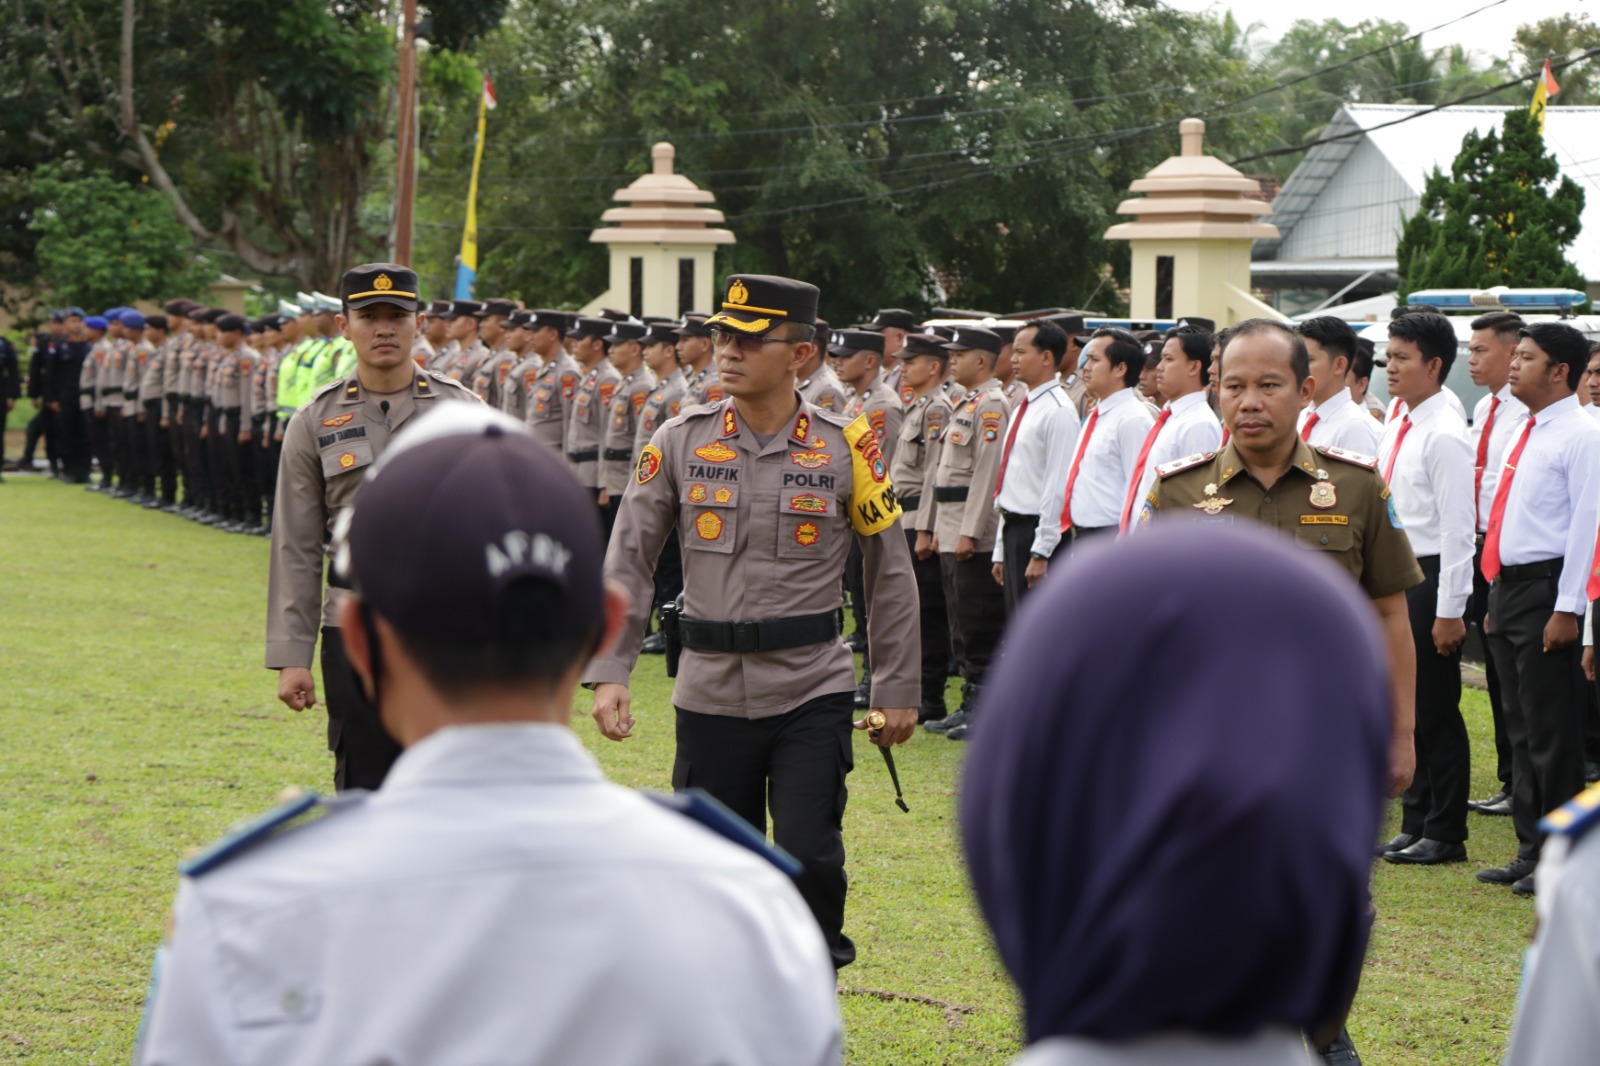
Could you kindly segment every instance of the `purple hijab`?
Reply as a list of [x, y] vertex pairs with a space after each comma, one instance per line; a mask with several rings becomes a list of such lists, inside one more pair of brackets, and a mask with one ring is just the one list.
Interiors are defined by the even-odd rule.
[[965, 772], [959, 811], [970, 873], [1002, 959], [1022, 992], [1029, 1043], [1056, 1035], [1116, 1040], [1173, 1029], [1231, 1037], [1278, 1025], [1313, 1030], [1341, 1020], [1355, 993], [1370, 929], [1368, 877], [1385, 788], [1390, 702], [1387, 659], [1374, 609], [1352, 581], [1275, 533], [1177, 522], [1080, 555], [1034, 592], [1008, 627], [1004, 656], [984, 692]]

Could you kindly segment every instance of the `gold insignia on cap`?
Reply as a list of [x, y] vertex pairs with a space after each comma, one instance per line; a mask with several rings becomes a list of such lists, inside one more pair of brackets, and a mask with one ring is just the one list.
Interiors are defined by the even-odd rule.
[[373, 289], [380, 291], [387, 291], [393, 288], [393, 283], [387, 274], [380, 273], [373, 283]]
[[728, 290], [727, 302], [737, 304], [745, 304], [748, 300], [748, 291], [742, 281], [735, 279]]

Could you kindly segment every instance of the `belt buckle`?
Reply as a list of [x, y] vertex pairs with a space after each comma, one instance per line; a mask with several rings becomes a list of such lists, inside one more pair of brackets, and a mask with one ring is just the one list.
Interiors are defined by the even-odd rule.
[[740, 653], [751, 653], [759, 650], [759, 636], [758, 623], [753, 621], [733, 621], [728, 623], [731, 635], [732, 651]]

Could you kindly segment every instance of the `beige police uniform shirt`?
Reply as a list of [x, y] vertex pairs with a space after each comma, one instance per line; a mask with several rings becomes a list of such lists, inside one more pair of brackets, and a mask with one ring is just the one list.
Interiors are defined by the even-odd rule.
[[[920, 645], [916, 586], [909, 549], [897, 526], [901, 514], [878, 441], [863, 419], [850, 420], [800, 403], [790, 427], [763, 444], [742, 424], [733, 401], [691, 408], [659, 429], [643, 452], [622, 502], [606, 557], [605, 576], [627, 588], [632, 605], [613, 651], [590, 662], [583, 682], [627, 684], [653, 600], [653, 570], [669, 531], [676, 525], [682, 545], [686, 617], [712, 621], [767, 620], [837, 611], [842, 602], [841, 577], [852, 536], [862, 547], [873, 664], [872, 704], [887, 707], [915, 706], [920, 696]], [[853, 659], [841, 640], [744, 655], [684, 649], [672, 703], [699, 713], [749, 718], [778, 716], [820, 696], [851, 691], [855, 686]]]
[[678, 416], [685, 402], [687, 382], [683, 372], [681, 368], [675, 370], [651, 392], [638, 416], [634, 445], [635, 461], [653, 436], [656, 430], [667, 421]]
[[906, 512], [904, 521], [909, 529], [921, 530], [920, 517], [923, 510], [932, 511], [932, 499], [922, 494], [930, 469], [930, 462], [936, 462], [939, 451], [938, 443], [955, 410], [944, 389], [934, 388], [923, 396], [914, 398], [904, 413], [891, 466], [891, 477], [894, 484], [903, 486], [901, 502]]
[[[955, 553], [959, 536], [972, 538], [979, 553], [991, 553], [998, 528], [998, 516], [991, 503], [1001, 458], [1010, 410], [998, 379], [992, 378], [965, 396], [945, 429], [937, 468], [931, 470], [922, 495], [925, 510], [931, 501], [933, 508], [933, 529], [941, 553]], [[966, 499], [938, 501], [940, 490], [966, 490]]]
[[542, 365], [531, 378], [524, 371], [525, 421], [533, 435], [565, 456], [570, 407], [585, 372], [570, 354], [563, 351], [559, 357]]
[[526, 417], [526, 400], [530, 390], [529, 386], [543, 364], [539, 356], [530, 350], [521, 355], [509, 368], [505, 382], [499, 393], [499, 407], [501, 411], [520, 421], [524, 421]]
[[601, 450], [610, 403], [622, 377], [607, 359], [603, 358], [583, 375], [571, 400], [566, 440], [566, 455], [581, 484], [588, 488], [597, 489], [601, 487]]
[[252, 347], [241, 344], [232, 350], [223, 350], [213, 373], [212, 403], [224, 410], [239, 410], [244, 424], [248, 424], [252, 403], [252, 386], [254, 372], [260, 356]]
[[880, 374], [868, 386], [845, 410], [846, 418], [864, 417], [879, 440], [887, 460], [892, 463], [899, 439], [901, 425], [904, 415], [904, 406], [897, 391], [890, 386]]
[[152, 345], [150, 355], [145, 361], [137, 387], [141, 403], [162, 402], [164, 410], [165, 392], [164, 383], [166, 379], [168, 365], [172, 355], [173, 349], [170, 339], [158, 347]]
[[713, 357], [699, 372], [692, 372], [686, 368], [687, 390], [686, 405], [714, 404], [721, 403], [725, 398], [725, 392], [720, 382]]
[[501, 406], [500, 397], [512, 366], [520, 357], [505, 346], [494, 350], [478, 364], [474, 371], [472, 382], [473, 391], [482, 400], [497, 409]]
[[[155, 347], [142, 339], [130, 346], [125, 358], [123, 382], [123, 397], [126, 405], [137, 405], [142, 399], [141, 388], [146, 369], [155, 353]], [[129, 415], [138, 413], [130, 410]]]
[[815, 407], [837, 413], [843, 413], [846, 407], [848, 391], [832, 369], [824, 360], [811, 376], [798, 383], [798, 390], [805, 401]]
[[601, 467], [601, 487], [613, 496], [620, 496], [625, 490], [633, 472], [636, 455], [634, 444], [639, 416], [656, 386], [656, 380], [649, 368], [641, 364], [633, 373], [619, 380], [610, 402], [602, 444]]
[[124, 402], [123, 388], [131, 346], [124, 340], [107, 340], [103, 349], [104, 357], [97, 370], [99, 409], [120, 411]]
[[[334, 627], [343, 590], [329, 586], [323, 594], [325, 546], [341, 513], [353, 505], [367, 472], [399, 430], [420, 411], [446, 400], [477, 401], [471, 391], [443, 375], [418, 369], [410, 390], [376, 396], [362, 387], [356, 373], [322, 387], [290, 420], [283, 441], [271, 535], [265, 665], [269, 668], [310, 667], [320, 624]], [[390, 405], [387, 420], [379, 405], [385, 399]]]

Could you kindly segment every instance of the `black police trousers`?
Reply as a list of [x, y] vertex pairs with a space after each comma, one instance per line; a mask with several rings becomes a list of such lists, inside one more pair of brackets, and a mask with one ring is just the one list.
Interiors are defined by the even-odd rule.
[[674, 789], [702, 788], [764, 834], [770, 805], [774, 842], [801, 862], [804, 870], [795, 884], [821, 928], [836, 970], [855, 960], [855, 945], [842, 931], [847, 887], [842, 825], [847, 798], [846, 778], [853, 767], [852, 691], [821, 696], [786, 713], [758, 720], [712, 715], [676, 707], [676, 753], [672, 780]]
[[1004, 582], [1003, 589], [1006, 612], [1008, 617], [1016, 611], [1022, 597], [1028, 592], [1026, 570], [1031, 558], [1031, 552], [1039, 522], [1038, 516], [1007, 513], [1001, 533], [1004, 554], [1003, 571]]
[[[1505, 567], [1491, 586], [1489, 609], [1491, 632], [1488, 643], [1501, 680], [1506, 726], [1513, 753], [1512, 818], [1518, 841], [1518, 858], [1537, 859], [1544, 839], [1537, 825], [1544, 814], [1569, 800], [1583, 788], [1582, 726], [1586, 703], [1581, 665], [1582, 641], [1556, 652], [1543, 651], [1543, 632], [1556, 603], [1561, 559], [1548, 563]], [[1545, 571], [1544, 576], [1522, 576], [1537, 569]]]
[[952, 648], [963, 679], [973, 685], [981, 685], [994, 655], [1005, 623], [1004, 593], [1002, 587], [993, 580], [991, 555], [981, 550], [963, 562], [952, 551], [939, 553]]
[[917, 533], [907, 526], [905, 532], [910, 550], [918, 593], [921, 648], [921, 676], [924, 693], [942, 693], [947, 679], [951, 652], [951, 634], [939, 556], [936, 552], [925, 559], [918, 557], [915, 549]]
[[1473, 594], [1468, 606], [1468, 624], [1477, 628], [1483, 652], [1486, 687], [1490, 701], [1496, 757], [1496, 775], [1501, 786], [1509, 795], [1512, 785], [1512, 747], [1506, 732], [1502, 691], [1498, 673], [1484, 628], [1484, 621], [1488, 611], [1489, 585], [1482, 572], [1483, 534], [1477, 534], [1473, 568]]
[[378, 789], [403, 749], [385, 730], [376, 707], [368, 699], [349, 662], [339, 628], [324, 626], [321, 631], [320, 661], [323, 685], [322, 691], [328, 715], [328, 748], [335, 756], [335, 788], [339, 791], [350, 789]]
[[1439, 655], [1431, 635], [1436, 616], [1441, 559], [1436, 555], [1417, 558], [1424, 575], [1423, 583], [1405, 591], [1415, 652], [1415, 740], [1416, 768], [1412, 784], [1403, 795], [1401, 832], [1450, 843], [1463, 843], [1467, 838], [1466, 816], [1470, 782], [1470, 743], [1460, 708], [1461, 680], [1459, 648], [1449, 656]]

